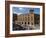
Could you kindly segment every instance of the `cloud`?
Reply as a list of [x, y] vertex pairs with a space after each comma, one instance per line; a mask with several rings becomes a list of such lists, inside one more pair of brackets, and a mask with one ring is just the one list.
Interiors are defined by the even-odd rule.
[[23, 13], [18, 13], [18, 15], [22, 14]]
[[13, 13], [19, 15], [23, 13], [19, 13], [15, 12]]

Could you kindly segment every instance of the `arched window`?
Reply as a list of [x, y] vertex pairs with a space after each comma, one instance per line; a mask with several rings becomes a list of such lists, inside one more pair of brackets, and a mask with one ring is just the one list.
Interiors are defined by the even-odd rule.
[[23, 25], [23, 22], [22, 23]]
[[28, 24], [30, 24], [29, 21]]
[[32, 25], [33, 25], [32, 21], [31, 24]]
[[25, 23], [26, 25], [26, 22]]

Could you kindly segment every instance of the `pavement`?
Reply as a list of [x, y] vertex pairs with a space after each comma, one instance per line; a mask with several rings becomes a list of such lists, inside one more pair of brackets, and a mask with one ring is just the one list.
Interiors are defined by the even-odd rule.
[[40, 25], [36, 24], [35, 26], [33, 25], [23, 25], [13, 24], [13, 30], [35, 30], [40, 29]]

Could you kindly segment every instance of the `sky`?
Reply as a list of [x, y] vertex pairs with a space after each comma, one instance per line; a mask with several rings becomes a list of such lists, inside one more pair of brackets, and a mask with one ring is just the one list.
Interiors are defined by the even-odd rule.
[[[18, 15], [22, 14], [29, 13], [29, 11], [31, 8], [32, 10], [32, 8], [24, 7], [13, 7], [13, 9], [12, 9], [14, 14], [18, 14]], [[40, 14], [40, 8], [33, 8], [33, 9], [34, 10], [33, 13], [38, 14]]]

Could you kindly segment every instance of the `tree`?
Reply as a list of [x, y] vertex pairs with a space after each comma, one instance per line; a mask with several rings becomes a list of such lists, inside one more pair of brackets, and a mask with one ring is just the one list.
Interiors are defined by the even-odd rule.
[[13, 21], [17, 20], [17, 14], [13, 14]]

